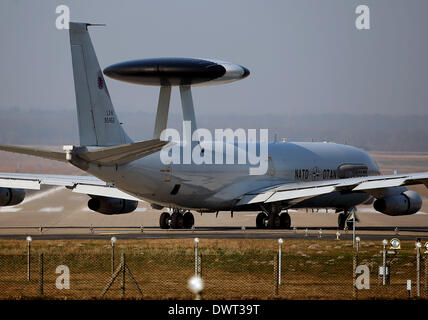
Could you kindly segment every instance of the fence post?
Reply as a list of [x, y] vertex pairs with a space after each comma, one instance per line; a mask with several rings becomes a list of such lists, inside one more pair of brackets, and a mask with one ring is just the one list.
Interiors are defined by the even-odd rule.
[[358, 299], [358, 295], [357, 280], [357, 275], [356, 271], [358, 264], [358, 251], [354, 254], [353, 261], [353, 295], [354, 299]]
[[201, 278], [202, 276], [202, 254], [203, 253], [199, 254], [199, 258], [198, 269], [198, 274]]
[[427, 256], [424, 256], [424, 261], [425, 267], [424, 265], [425, 273], [424, 278], [425, 282], [425, 286], [424, 284], [425, 290], [425, 295], [428, 296], [428, 261]]
[[356, 299], [357, 299], [358, 296], [356, 295], [358, 294], [356, 284], [356, 276], [357, 260], [357, 256], [358, 255], [354, 254], [353, 261], [353, 298]]
[[358, 290], [356, 281], [357, 279], [356, 268], [358, 267], [359, 259], [359, 253], [360, 237], [356, 237], [355, 242], [356, 240], [356, 249], [353, 260], [353, 281], [354, 289], [353, 294], [355, 299], [358, 299]]
[[356, 233], [355, 235], [356, 229], [356, 225], [355, 227], [356, 223], [356, 208], [354, 208], [352, 213], [353, 215], [353, 231], [352, 229], [353, 233], [353, 246], [355, 249], [356, 237]]
[[122, 270], [123, 273], [123, 267], [122, 262], [117, 268], [115, 272], [107, 285], [102, 292], [100, 296], [102, 298], [107, 292], [116, 279], [119, 275]]
[[40, 253], [39, 260], [39, 292], [42, 297], [44, 294], [44, 286], [43, 288], [44, 282], [43, 276], [44, 278], [44, 254], [42, 253]]
[[198, 276], [199, 267], [198, 265], [199, 259], [198, 248], [199, 238], [195, 238], [194, 240], [195, 246], [194, 248], [195, 252], [195, 276]]
[[111, 262], [111, 271], [113, 276], [115, 270], [114, 268], [115, 264], [114, 249], [114, 244], [112, 244]]
[[31, 280], [30, 269], [31, 271], [30, 262], [31, 264], [30, 257], [30, 242], [28, 242], [27, 253], [27, 280], [29, 281]]
[[29, 236], [26, 238], [27, 242], [27, 280], [30, 281], [31, 279], [31, 258], [30, 260], [31, 254], [31, 243], [32, 239], [31, 236]]
[[126, 272], [126, 268], [125, 255], [123, 252], [121, 258], [122, 274], [121, 291], [122, 297], [124, 297], [125, 293], [125, 286], [126, 276], [125, 278]]
[[386, 251], [387, 239], [383, 240], [383, 272], [382, 283], [385, 287], [386, 283]]
[[416, 244], [416, 249], [417, 269], [417, 281], [416, 285], [417, 287], [417, 297], [420, 297], [420, 271], [421, 257], [420, 252], [421, 244], [422, 243], [418, 242]]
[[275, 291], [275, 295], [278, 295], [278, 278], [279, 274], [278, 265], [279, 261], [278, 252], [274, 257], [274, 281], [275, 285], [274, 287]]
[[115, 270], [115, 248], [114, 250], [115, 246], [114, 245], [117, 239], [113, 236], [111, 239], [111, 269], [112, 275], [114, 274]]
[[278, 240], [279, 245], [278, 252], [278, 285], [281, 285], [282, 283], [282, 249], [283, 239], [281, 238], [279, 239]]

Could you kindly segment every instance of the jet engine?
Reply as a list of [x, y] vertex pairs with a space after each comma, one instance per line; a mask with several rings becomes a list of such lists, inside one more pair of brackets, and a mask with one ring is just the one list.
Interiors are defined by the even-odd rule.
[[398, 194], [387, 196], [383, 198], [377, 199], [374, 203], [374, 208], [378, 211], [391, 216], [397, 216], [408, 215], [413, 214], [419, 211], [422, 205], [422, 200], [419, 194], [410, 190]]
[[88, 202], [88, 207], [92, 210], [106, 215], [123, 214], [132, 212], [136, 209], [138, 205], [138, 201], [129, 200], [125, 199], [109, 197], [97, 196], [91, 196], [91, 198]]
[[24, 200], [25, 196], [25, 190], [21, 189], [7, 188], [0, 188], [0, 206], [11, 206], [16, 205], [20, 203]]

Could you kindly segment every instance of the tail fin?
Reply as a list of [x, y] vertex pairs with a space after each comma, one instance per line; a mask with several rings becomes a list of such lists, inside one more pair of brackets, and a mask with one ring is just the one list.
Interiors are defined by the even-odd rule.
[[87, 28], [91, 24], [83, 23], [76, 23], [70, 22], [70, 26], [69, 30], [75, 90], [80, 140], [81, 146], [109, 146], [123, 144], [132, 142], [123, 129], [117, 117], [108, 92]]

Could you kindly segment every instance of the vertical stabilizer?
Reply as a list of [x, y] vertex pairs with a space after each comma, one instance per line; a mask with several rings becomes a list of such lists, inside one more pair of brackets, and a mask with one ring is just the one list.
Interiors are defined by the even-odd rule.
[[76, 23], [70, 22], [70, 29], [69, 27], [72, 60], [75, 90], [78, 120], [80, 141], [81, 146], [110, 146], [133, 142], [125, 133], [117, 117], [110, 98], [105, 81], [96, 56], [87, 28], [91, 24], [83, 23]]

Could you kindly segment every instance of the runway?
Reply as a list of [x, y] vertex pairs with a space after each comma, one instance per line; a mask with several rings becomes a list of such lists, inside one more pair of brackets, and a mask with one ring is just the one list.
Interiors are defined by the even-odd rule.
[[[195, 228], [191, 230], [164, 230], [159, 228], [159, 215], [162, 211], [153, 210], [148, 203], [141, 203], [135, 212], [129, 214], [109, 216], [90, 211], [87, 207], [88, 196], [60, 188], [44, 188], [40, 191], [30, 193], [20, 205], [12, 207], [0, 207], [0, 239], [24, 239], [29, 234], [35, 239], [53, 240], [58, 239], [109, 239], [112, 235], [124, 239], [154, 239], [177, 238], [222, 238], [273, 239], [281, 237], [287, 239], [336, 239], [337, 225], [337, 214], [330, 210], [290, 210], [290, 214], [294, 230], [260, 230], [255, 227], [256, 212], [235, 212], [232, 219], [230, 212], [220, 212], [217, 218], [212, 214], [202, 214], [194, 213], [195, 219]], [[360, 221], [357, 225], [356, 233], [363, 239], [374, 240], [395, 237], [405, 240], [413, 240], [417, 238], [428, 239], [428, 214], [423, 211], [411, 216], [391, 217], [375, 212], [371, 206], [359, 207], [358, 214]], [[352, 230], [347, 232], [341, 231], [340, 239], [352, 239]]]

